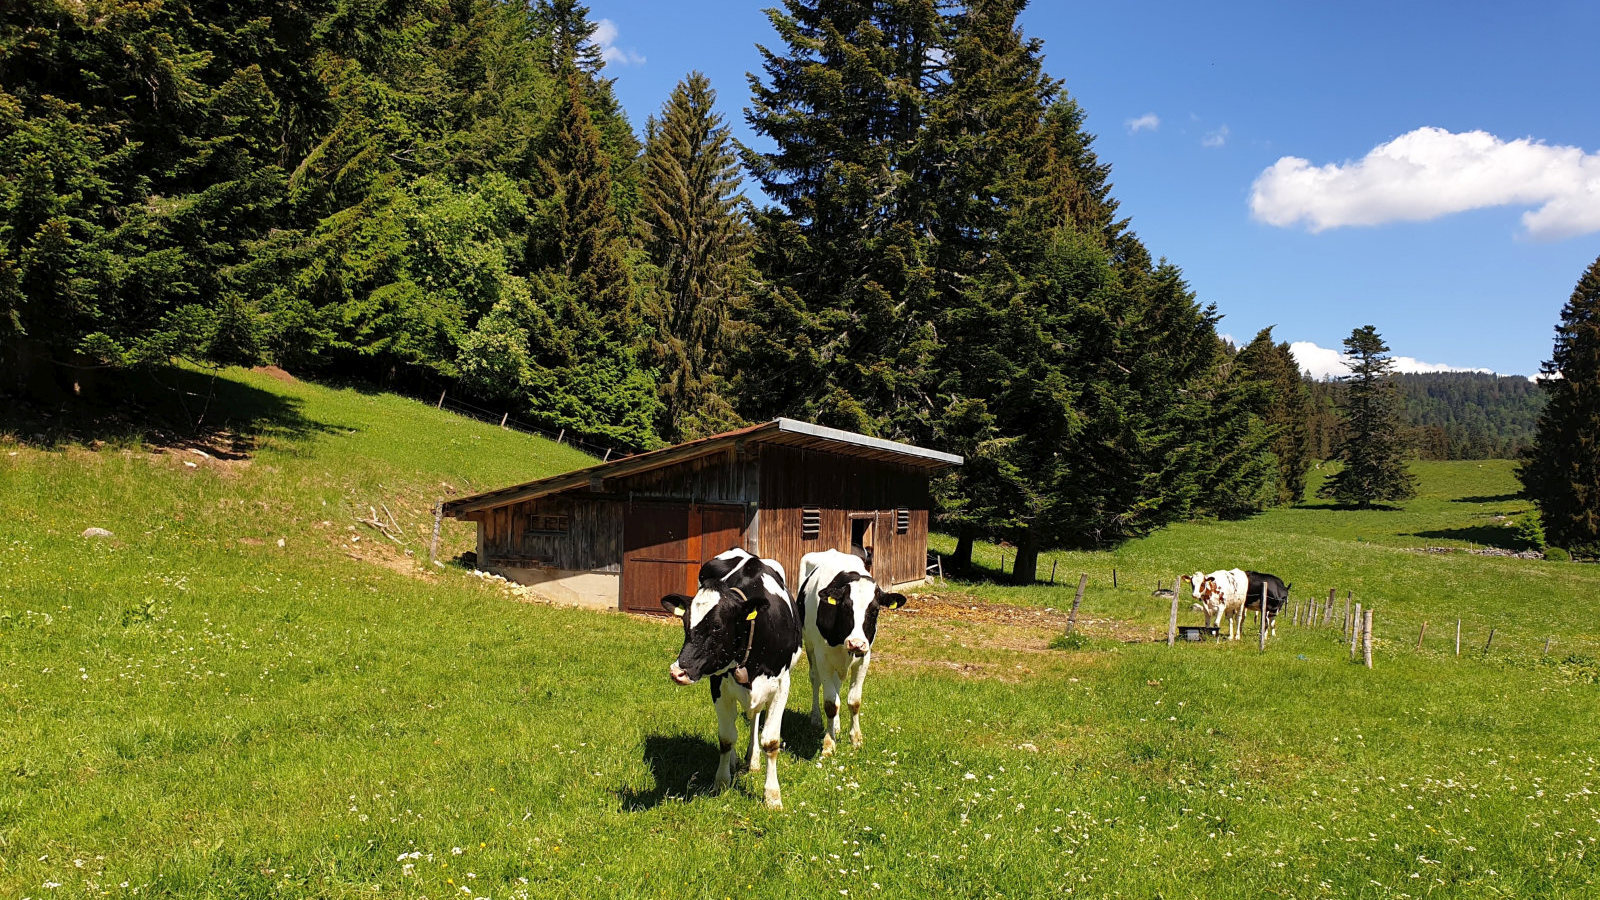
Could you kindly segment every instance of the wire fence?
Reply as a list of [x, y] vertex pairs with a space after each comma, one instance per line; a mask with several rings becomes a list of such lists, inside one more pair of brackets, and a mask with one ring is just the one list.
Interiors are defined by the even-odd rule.
[[[448, 395], [448, 390], [442, 390], [434, 401], [436, 408], [492, 425], [532, 435], [543, 437], [578, 449], [604, 461], [635, 455], [642, 451], [638, 448], [600, 442], [580, 437], [566, 429], [550, 429], [513, 417], [509, 411], [497, 411], [479, 406]], [[434, 399], [412, 395], [418, 400]]]

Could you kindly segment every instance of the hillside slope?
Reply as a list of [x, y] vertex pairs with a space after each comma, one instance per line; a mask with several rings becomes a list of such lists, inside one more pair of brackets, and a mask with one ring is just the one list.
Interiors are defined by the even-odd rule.
[[[780, 764], [786, 811], [769, 813], [749, 776], [720, 797], [706, 793], [717, 748], [706, 688], [675, 688], [664, 675], [682, 637], [671, 623], [518, 602], [457, 568], [417, 566], [437, 494], [486, 487], [585, 463], [567, 449], [447, 415], [408, 400], [226, 373], [230, 446], [255, 449], [233, 461], [130, 442], [48, 451], [0, 440], [0, 897], [367, 897], [728, 896], [744, 897], [998, 895], [1371, 897], [1425, 894], [1594, 896], [1600, 887], [1592, 830], [1600, 812], [1595, 658], [1571, 647], [1542, 658], [1530, 636], [1595, 597], [1594, 567], [1418, 555], [1339, 533], [1366, 526], [1333, 510], [1292, 510], [1251, 523], [1195, 523], [1124, 548], [1123, 572], [1169, 573], [1199, 557], [1260, 560], [1288, 570], [1382, 578], [1395, 558], [1448, 565], [1463, 587], [1385, 596], [1385, 609], [1506, 611], [1487, 591], [1528, 572], [1512, 641], [1458, 659], [1435, 642], [1414, 653], [1407, 635], [1382, 634], [1376, 670], [1351, 665], [1336, 631], [1285, 627], [1263, 655], [1249, 643], [1179, 647], [1111, 640], [1148, 633], [1165, 609], [1142, 584], [1086, 599], [1090, 646], [1074, 653], [1047, 649], [1071, 589], [934, 586], [880, 622], [865, 710], [866, 746], [823, 762], [798, 671]], [[405, 549], [353, 520], [385, 504], [402, 524]], [[1441, 486], [1433, 521], [1459, 491]], [[91, 525], [116, 533], [98, 541], [78, 536]]]

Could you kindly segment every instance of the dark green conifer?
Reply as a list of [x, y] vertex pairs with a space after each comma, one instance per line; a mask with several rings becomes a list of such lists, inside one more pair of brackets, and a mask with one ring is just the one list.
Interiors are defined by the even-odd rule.
[[740, 306], [754, 275], [748, 264], [749, 234], [740, 187], [739, 164], [729, 129], [714, 109], [716, 94], [703, 74], [695, 71], [675, 87], [658, 118], [650, 119], [645, 152], [642, 213], [646, 248], [661, 274], [660, 294], [646, 316], [652, 322], [651, 357], [660, 377], [663, 406], [661, 434], [672, 441], [703, 437], [735, 426], [740, 422], [726, 396], [727, 357], [736, 333], [729, 311]]
[[1399, 396], [1389, 376], [1394, 368], [1385, 343], [1372, 325], [1356, 328], [1343, 344], [1353, 373], [1344, 380], [1344, 395], [1339, 407], [1343, 418], [1343, 433], [1336, 457], [1344, 466], [1321, 485], [1319, 496], [1368, 509], [1376, 502], [1402, 500], [1416, 496], [1415, 477], [1407, 470], [1405, 432], [1400, 415]]
[[1538, 422], [1535, 446], [1517, 472], [1529, 496], [1537, 503], [1549, 543], [1585, 557], [1600, 556], [1600, 258], [1584, 272], [1563, 310], [1551, 359], [1543, 364], [1540, 384], [1549, 400]]

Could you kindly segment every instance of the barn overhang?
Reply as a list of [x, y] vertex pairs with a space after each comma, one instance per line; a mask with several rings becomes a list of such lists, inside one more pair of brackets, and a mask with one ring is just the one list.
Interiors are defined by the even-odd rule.
[[963, 464], [962, 456], [786, 418], [779, 418], [772, 421], [649, 452], [605, 462], [576, 471], [451, 500], [441, 504], [444, 516], [459, 517], [478, 511], [578, 490], [602, 492], [608, 482], [720, 453], [737, 452], [753, 445], [768, 444], [818, 450], [841, 456], [877, 460], [931, 473]]

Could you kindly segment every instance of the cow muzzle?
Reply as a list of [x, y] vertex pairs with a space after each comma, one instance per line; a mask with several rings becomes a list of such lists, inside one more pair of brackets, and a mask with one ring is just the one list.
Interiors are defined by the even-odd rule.
[[846, 649], [851, 655], [859, 658], [867, 654], [870, 649], [870, 645], [866, 640], [852, 639], [846, 640]]
[[673, 682], [679, 685], [688, 685], [694, 681], [676, 662], [669, 667], [669, 675]]

